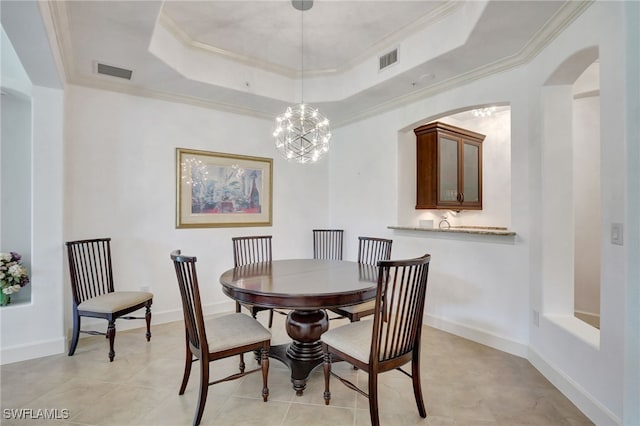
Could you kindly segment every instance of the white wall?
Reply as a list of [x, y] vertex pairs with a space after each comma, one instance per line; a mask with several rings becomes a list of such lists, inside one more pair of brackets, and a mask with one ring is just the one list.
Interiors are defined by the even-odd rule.
[[[287, 162], [278, 155], [271, 137], [273, 122], [185, 105], [73, 86], [67, 89], [66, 107], [65, 194], [65, 240], [110, 236], [112, 240], [115, 287], [121, 290], [137, 290], [147, 285], [154, 294], [152, 313], [155, 323], [181, 319], [181, 308], [175, 275], [169, 256], [170, 251], [179, 248], [185, 253], [197, 256], [203, 301], [209, 311], [232, 309], [231, 300], [221, 292], [218, 276], [233, 265], [231, 236], [272, 234], [274, 258], [308, 257], [312, 255], [312, 228], [327, 226], [328, 208], [326, 185], [328, 161], [303, 166]], [[175, 229], [176, 160], [175, 151], [176, 147], [273, 158], [273, 227]], [[67, 327], [71, 327], [70, 316], [70, 291], [65, 283]], [[119, 327], [133, 326], [132, 322], [122, 322]], [[68, 274], [65, 270], [65, 280], [68, 284]]]
[[627, 425], [640, 424], [640, 361], [640, 334], [637, 329], [640, 322], [640, 253], [640, 119], [640, 48], [640, 2], [626, 2], [624, 10], [624, 26], [626, 34], [625, 53], [626, 66], [625, 75], [625, 134], [626, 142], [625, 149], [627, 170], [626, 179], [625, 243], [627, 247], [626, 258], [626, 275], [625, 337], [625, 389], [623, 407], [623, 423]]
[[[334, 132], [337, 142], [333, 145], [330, 178], [332, 223], [346, 225], [349, 232], [345, 243], [346, 256], [355, 257], [357, 235], [387, 236], [394, 239], [392, 258], [419, 256], [427, 252], [432, 255], [427, 304], [427, 322], [488, 343], [513, 353], [525, 355], [529, 332], [528, 247], [523, 242], [528, 239], [527, 202], [523, 195], [527, 193], [527, 166], [517, 159], [526, 158], [527, 146], [526, 126], [521, 123], [528, 110], [526, 92], [522, 86], [522, 70], [516, 70], [485, 79], [481, 84], [470, 84], [367, 120], [338, 129]], [[484, 104], [511, 104], [511, 161], [508, 153], [501, 158], [512, 163], [484, 165], [507, 171], [512, 169], [511, 185], [508, 196], [512, 201], [508, 212], [494, 226], [508, 226], [518, 233], [516, 239], [438, 234], [387, 230], [390, 225], [416, 226], [418, 223], [402, 223], [414, 214], [415, 198], [415, 138], [410, 130], [417, 124], [447, 112]], [[496, 189], [484, 187], [490, 193]]]
[[[2, 51], [2, 86], [13, 94], [30, 101], [29, 134], [20, 141], [29, 145], [24, 151], [29, 155], [31, 186], [28, 195], [27, 210], [23, 214], [30, 226], [28, 241], [24, 246], [30, 248], [30, 253], [24, 253], [30, 260], [30, 281], [31, 301], [0, 308], [1, 330], [1, 364], [64, 352], [62, 300], [62, 165], [62, 105], [63, 95], [61, 90], [32, 84], [27, 75], [30, 69], [24, 70], [17, 55], [7, 56], [11, 48], [3, 30]], [[3, 114], [3, 138], [5, 126], [15, 126], [16, 122], [6, 121]], [[2, 204], [12, 202], [7, 193], [3, 191]], [[11, 229], [13, 224], [7, 224]], [[5, 242], [3, 237], [3, 251]]]
[[[330, 174], [330, 195], [332, 223], [349, 225], [350, 239], [363, 234], [391, 236], [394, 240], [392, 257], [418, 256], [428, 251], [432, 256], [426, 313], [427, 322], [467, 337], [527, 357], [597, 424], [621, 423], [624, 380], [625, 247], [604, 243], [602, 249], [602, 330], [594, 340], [573, 323], [560, 320], [557, 314], [572, 315], [573, 289], [573, 220], [571, 199], [571, 149], [562, 144], [572, 134], [551, 134], [543, 130], [552, 128], [546, 120], [563, 118], [544, 111], [545, 97], [554, 94], [544, 90], [545, 81], [565, 59], [585, 48], [596, 46], [601, 54], [602, 85], [601, 89], [603, 141], [602, 150], [602, 233], [607, 236], [610, 222], [624, 222], [624, 117], [621, 100], [625, 98], [624, 65], [623, 3], [596, 2], [529, 64], [461, 87], [336, 130], [336, 138], [343, 142], [334, 144]], [[398, 148], [398, 144], [415, 142], [397, 133], [418, 122], [473, 106], [490, 104], [511, 104], [511, 227], [518, 235], [512, 240], [387, 230], [387, 225], [408, 225], [399, 222], [398, 200], [414, 197], [414, 188], [401, 178], [405, 169], [416, 167]]]
[[600, 312], [600, 260], [602, 239], [601, 234], [600, 159], [600, 103], [599, 96], [582, 97], [573, 101], [573, 192], [575, 225], [574, 260], [574, 307], [577, 312], [586, 313], [598, 317]]
[[[540, 307], [545, 314], [539, 328], [532, 327], [531, 347], [536, 357], [540, 357], [545, 361], [536, 363], [542, 369], [552, 366], [559, 374], [550, 378], [563, 389], [563, 379], [571, 378], [571, 387], [576, 391], [572, 396], [578, 399], [584, 411], [599, 423], [620, 422], [622, 415], [623, 385], [624, 311], [624, 284], [625, 278], [624, 257], [625, 247], [612, 245], [607, 239], [601, 247], [601, 328], [599, 336], [591, 335], [578, 320], [562, 316], [573, 309], [573, 294], [569, 297], [556, 296], [552, 309], [545, 305], [547, 294], [567, 287], [567, 278], [573, 276], [573, 264], [560, 265], [556, 262], [564, 257], [552, 259], [547, 249], [539, 259], [537, 255], [532, 259], [532, 267], [548, 271], [543, 281], [532, 280], [532, 289], [542, 295]], [[601, 186], [602, 210], [601, 233], [608, 236], [611, 222], [624, 222], [624, 115], [620, 113], [625, 92], [623, 75], [624, 65], [624, 35], [621, 30], [623, 3], [595, 3], [531, 64], [530, 93], [538, 93], [547, 78], [569, 57], [582, 50], [597, 47], [600, 59], [601, 85]], [[546, 238], [545, 245], [561, 246], [572, 243], [572, 232], [556, 232], [555, 226], [567, 225], [571, 231], [574, 225], [569, 215], [563, 215], [565, 199], [559, 188], [571, 175], [554, 187], [541, 187], [543, 219], [539, 225]], [[538, 176], [561, 175], [561, 168], [572, 161], [571, 150], [555, 151], [558, 161], [539, 163]], [[561, 143], [567, 135], [550, 134], [543, 136], [541, 143], [548, 147]], [[533, 126], [548, 127], [548, 122], [544, 120], [531, 122]], [[565, 174], [571, 171], [564, 167]]]
[[31, 220], [31, 257], [30, 274], [31, 302], [4, 307], [0, 310], [2, 333], [1, 341], [2, 355], [1, 363], [7, 363], [59, 353], [65, 351], [65, 342], [63, 330], [62, 267], [62, 149], [62, 94], [60, 90], [34, 86], [32, 93], [32, 110], [33, 122], [31, 143], [33, 148], [32, 165], [32, 178], [31, 210], [28, 214]]

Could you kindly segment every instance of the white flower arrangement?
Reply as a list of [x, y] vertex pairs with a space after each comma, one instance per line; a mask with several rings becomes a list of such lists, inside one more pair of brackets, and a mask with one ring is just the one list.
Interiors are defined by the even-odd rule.
[[29, 283], [29, 278], [27, 269], [21, 264], [21, 256], [17, 253], [11, 252], [9, 253], [0, 253], [0, 284], [3, 295], [10, 295], [19, 291], [23, 287]]

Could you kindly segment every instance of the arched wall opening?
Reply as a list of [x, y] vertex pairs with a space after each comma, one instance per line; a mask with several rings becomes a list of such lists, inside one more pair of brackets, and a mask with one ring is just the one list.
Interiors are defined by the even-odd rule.
[[[490, 104], [468, 106], [445, 112], [422, 120], [398, 131], [398, 163], [413, 165], [398, 170], [398, 185], [405, 190], [399, 191], [398, 206], [398, 223], [406, 226], [419, 227], [422, 221], [432, 222], [436, 228], [443, 217], [453, 226], [469, 226], [510, 228], [511, 224], [511, 108], [508, 104], [498, 102]], [[482, 145], [483, 153], [482, 169], [483, 173], [483, 210], [416, 210], [416, 137], [412, 129], [434, 121], [438, 121], [485, 135]], [[493, 108], [489, 114], [477, 114], [480, 109]]]
[[596, 316], [599, 325], [601, 224], [600, 163], [600, 124], [598, 66], [598, 47], [589, 47], [573, 54], [563, 61], [547, 80], [542, 90], [543, 127], [542, 140], [542, 234], [542, 262], [543, 314], [565, 325], [571, 332], [594, 345], [599, 346], [599, 332], [584, 322], [576, 319], [575, 314], [582, 309], [592, 317]]
[[[2, 81], [0, 101], [0, 122], [2, 122], [0, 140], [0, 192], [2, 201], [0, 205], [0, 251], [4, 253], [15, 252], [22, 256], [22, 263], [31, 274], [32, 246], [32, 176], [33, 102], [30, 81], [17, 54], [3, 29], [1, 33], [2, 55]], [[10, 294], [12, 305], [30, 302], [32, 285], [26, 285], [16, 292]]]

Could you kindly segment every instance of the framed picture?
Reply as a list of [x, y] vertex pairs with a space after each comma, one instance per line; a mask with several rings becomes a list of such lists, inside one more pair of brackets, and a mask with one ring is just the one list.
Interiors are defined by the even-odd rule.
[[257, 157], [176, 148], [176, 228], [216, 227], [267, 226], [272, 226], [272, 177], [273, 159]]

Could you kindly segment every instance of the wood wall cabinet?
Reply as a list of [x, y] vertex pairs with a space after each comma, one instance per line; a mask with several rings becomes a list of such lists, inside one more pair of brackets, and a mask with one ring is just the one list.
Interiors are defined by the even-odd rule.
[[482, 210], [482, 143], [485, 136], [471, 131], [439, 122], [433, 122], [414, 129], [417, 143], [417, 190], [416, 209]]

